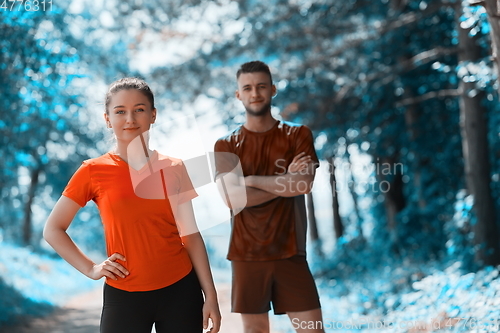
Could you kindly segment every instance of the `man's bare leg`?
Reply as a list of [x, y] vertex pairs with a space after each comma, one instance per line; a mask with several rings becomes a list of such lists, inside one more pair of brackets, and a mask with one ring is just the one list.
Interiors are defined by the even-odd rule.
[[268, 313], [263, 313], [261, 314], [242, 314], [243, 328], [244, 326], [244, 333], [270, 333], [270, 327]]
[[287, 312], [288, 315], [292, 323], [293, 328], [295, 329], [297, 333], [324, 333], [322, 315], [321, 308], [300, 312]]

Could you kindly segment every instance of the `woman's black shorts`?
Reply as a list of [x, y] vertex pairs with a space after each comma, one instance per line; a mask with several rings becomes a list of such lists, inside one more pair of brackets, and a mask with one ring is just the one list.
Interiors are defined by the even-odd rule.
[[200, 285], [194, 268], [190, 273], [176, 283], [161, 289], [141, 292], [128, 292], [104, 284], [104, 302], [101, 319], [100, 333], [151, 333], [153, 323], [157, 333], [201, 333], [203, 329], [202, 309], [204, 301]]

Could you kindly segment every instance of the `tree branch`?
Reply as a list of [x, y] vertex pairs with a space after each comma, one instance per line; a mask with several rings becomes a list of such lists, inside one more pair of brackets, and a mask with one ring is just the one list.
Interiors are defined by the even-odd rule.
[[[458, 47], [447, 48], [443, 47], [437, 47], [433, 49], [424, 51], [407, 60], [399, 63], [394, 66], [388, 66], [378, 72], [367, 75], [365, 79], [362, 80], [362, 82], [369, 82], [383, 78], [384, 78], [384, 82], [391, 82], [396, 75], [397, 74], [417, 68], [417, 67], [435, 60], [441, 56], [454, 54], [460, 51]], [[337, 95], [335, 97], [334, 101], [338, 102], [343, 99], [350, 89], [351, 89], [361, 82], [356, 81], [353, 81], [348, 84], [344, 85]]]
[[471, 7], [478, 6], [483, 6], [483, 8], [486, 4], [484, 0], [470, 0], [469, 3], [469, 4]]
[[458, 96], [462, 93], [460, 89], [443, 89], [445, 90], [433, 91], [419, 96], [408, 98], [407, 98], [396, 103], [395, 107], [402, 107], [414, 104], [418, 104], [427, 100], [435, 98], [454, 97]]
[[419, 21], [424, 17], [436, 12], [445, 6], [456, 6], [455, 2], [451, 1], [443, 1], [441, 2], [433, 3], [426, 8], [425, 10], [418, 13], [413, 12], [401, 15], [395, 20], [389, 20], [376, 26], [368, 26], [364, 27], [358, 31], [345, 37], [345, 43], [342, 43], [342, 46], [334, 50], [326, 55], [326, 58], [334, 57], [339, 55], [347, 49], [359, 46], [366, 41], [375, 39], [391, 31], [414, 23]]

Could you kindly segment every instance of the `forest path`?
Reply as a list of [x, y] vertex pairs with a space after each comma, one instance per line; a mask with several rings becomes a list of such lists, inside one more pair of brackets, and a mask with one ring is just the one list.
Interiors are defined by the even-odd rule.
[[[14, 326], [6, 327], [2, 327], [1, 332], [8, 333], [98, 333], [102, 304], [102, 286], [89, 292], [76, 296], [66, 303], [65, 306], [57, 310], [47, 317], [31, 319]], [[216, 286], [218, 293], [220, 307], [223, 318], [222, 325], [220, 333], [243, 333], [240, 315], [230, 312], [230, 283], [217, 283]]]

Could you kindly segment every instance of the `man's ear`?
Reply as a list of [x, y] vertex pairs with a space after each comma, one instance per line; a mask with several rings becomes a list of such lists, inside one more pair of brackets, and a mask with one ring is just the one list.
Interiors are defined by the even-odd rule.
[[235, 97], [239, 100], [241, 100], [239, 90], [236, 90], [235, 93]]
[[275, 97], [277, 94], [277, 89], [275, 85], [273, 83], [272, 88], [272, 97]]

